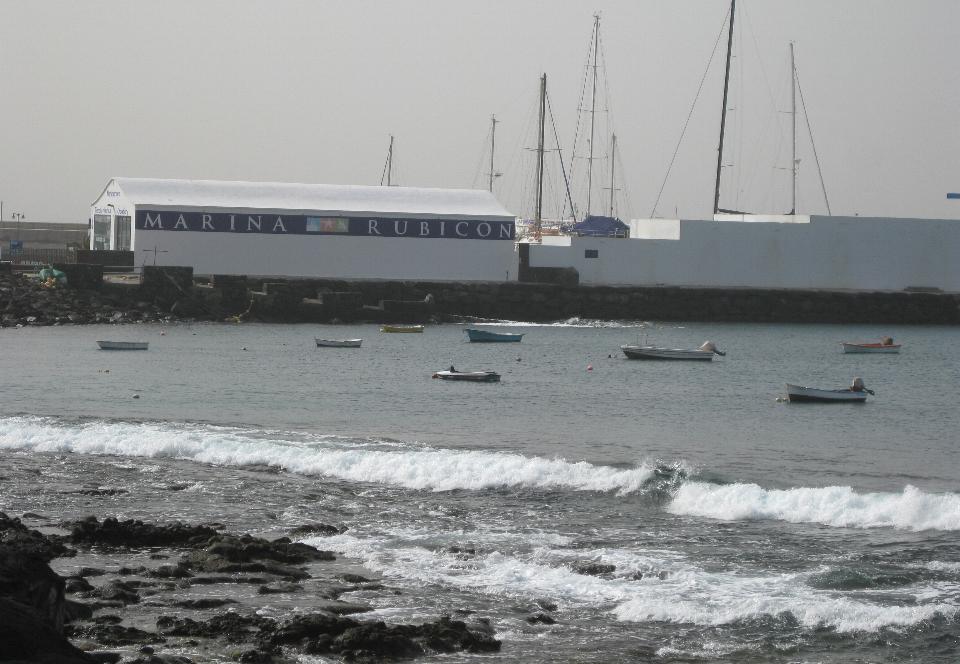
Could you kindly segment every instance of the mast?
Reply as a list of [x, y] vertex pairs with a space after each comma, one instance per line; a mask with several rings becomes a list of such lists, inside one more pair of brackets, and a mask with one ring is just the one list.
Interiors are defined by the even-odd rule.
[[390, 136], [387, 159], [382, 173], [380, 185], [384, 186], [384, 180], [386, 180], [386, 186], [392, 186], [392, 160], [394, 137], [392, 134]]
[[594, 157], [595, 115], [595, 110], [597, 79], [597, 62], [599, 42], [599, 25], [600, 17], [599, 13], [594, 15], [595, 22], [594, 25], [593, 46], [592, 85], [590, 135], [590, 143], [588, 165], [587, 203], [586, 207], [585, 216], [590, 216], [591, 210], [592, 182], [592, 169]]
[[536, 206], [534, 224], [534, 236], [537, 241], [541, 239], [542, 223], [543, 183], [544, 159], [544, 144], [545, 124], [546, 102], [546, 88], [547, 76], [545, 72], [541, 77], [540, 94], [539, 125], [537, 155], [538, 153], [537, 190]]
[[614, 132], [611, 137], [611, 144], [610, 159], [611, 163], [610, 178], [610, 190], [609, 213], [610, 218], [614, 217], [615, 176], [616, 136]]
[[714, 202], [714, 214], [719, 213], [720, 182], [722, 166], [724, 136], [727, 107], [733, 34], [734, 30], [735, 8], [736, 0], [731, 0], [728, 40], [726, 58], [724, 85], [719, 140], [719, 146], [717, 159], [715, 193]]
[[496, 174], [494, 168], [495, 133], [497, 121], [493, 114], [491, 117], [491, 137], [490, 160], [489, 183], [488, 187], [490, 192], [493, 193], [493, 185]]
[[797, 148], [796, 125], [796, 72], [794, 54], [794, 42], [790, 41], [790, 48], [791, 78], [791, 102], [792, 124], [792, 189], [791, 187], [792, 199], [790, 215], [796, 215], [796, 210], [797, 177], [798, 165], [796, 150]]

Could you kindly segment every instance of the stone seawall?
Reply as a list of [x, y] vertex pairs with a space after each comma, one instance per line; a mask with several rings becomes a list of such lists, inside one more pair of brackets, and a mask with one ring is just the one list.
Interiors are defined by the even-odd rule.
[[416, 301], [432, 295], [433, 315], [533, 321], [553, 321], [576, 317], [598, 319], [758, 322], [960, 324], [960, 294], [920, 292], [867, 292], [665, 287], [600, 287], [508, 282], [419, 282], [312, 280], [322, 298], [323, 293], [358, 293], [363, 305], [374, 305], [383, 300]]

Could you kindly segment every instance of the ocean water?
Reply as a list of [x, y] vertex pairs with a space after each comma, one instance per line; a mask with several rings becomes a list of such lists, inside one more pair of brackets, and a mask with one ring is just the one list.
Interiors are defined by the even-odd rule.
[[[490, 617], [503, 644], [500, 661], [803, 662], [956, 662], [960, 657], [960, 419], [955, 398], [960, 372], [952, 352], [960, 343], [958, 328], [609, 322], [571, 320], [552, 325], [500, 324], [527, 334], [521, 344], [468, 344], [459, 325], [429, 326], [423, 334], [380, 334], [376, 326], [193, 325], [1, 329], [0, 510], [67, 519], [93, 514], [155, 521], [220, 522], [235, 530], [276, 537], [303, 523], [316, 521], [349, 526], [340, 536], [304, 540], [354, 559], [401, 593], [355, 597], [376, 607], [361, 618], [417, 622], [458, 610]], [[628, 361], [618, 345], [640, 341], [682, 347], [696, 346], [709, 338], [728, 354], [710, 363]], [[877, 393], [865, 404], [784, 404], [784, 381], [829, 388], [846, 386], [856, 375]], [[905, 345], [899, 356], [842, 355], [839, 341], [893, 336]], [[432, 381], [431, 372], [452, 365], [464, 370], [493, 369], [503, 376], [499, 385]], [[147, 352], [99, 352], [96, 339], [149, 340]], [[313, 337], [364, 338], [361, 349], [315, 348]], [[76, 494], [77, 487], [124, 488], [130, 493], [103, 498]], [[532, 625], [525, 619], [545, 607], [557, 623]], [[599, 577], [576, 571], [584, 563], [614, 566]], [[263, 609], [279, 614], [310, 607], [279, 603]], [[481, 656], [459, 655], [443, 661], [471, 661]]]

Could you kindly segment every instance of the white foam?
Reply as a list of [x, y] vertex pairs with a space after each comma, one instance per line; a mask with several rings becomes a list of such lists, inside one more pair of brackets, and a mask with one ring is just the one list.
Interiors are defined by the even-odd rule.
[[[941, 601], [947, 594], [924, 590], [916, 605], [880, 604], [809, 587], [805, 574], [770, 574], [749, 576], [737, 571], [708, 571], [688, 563], [673, 552], [659, 558], [656, 551], [609, 549], [572, 551], [538, 547], [524, 554], [493, 551], [466, 558], [405, 540], [400, 530], [369, 537], [347, 534], [305, 540], [310, 543], [362, 560], [364, 565], [389, 578], [399, 579], [419, 586], [437, 584], [458, 589], [528, 601], [545, 596], [558, 603], [562, 611], [588, 607], [609, 611], [619, 620], [629, 622], [662, 621], [703, 625], [718, 625], [789, 612], [805, 627], [829, 626], [841, 632], [874, 631], [881, 627], [912, 625], [940, 614], [953, 616], [960, 607], [955, 603]], [[571, 564], [573, 558], [623, 564], [611, 577], [586, 576], [572, 571]], [[637, 568], [655, 569], [666, 573], [645, 575], [638, 581], [623, 573]], [[906, 590], [900, 587], [896, 592], [902, 595]]]
[[438, 491], [459, 489], [474, 490], [501, 487], [526, 487], [626, 493], [638, 490], [653, 474], [652, 467], [642, 465], [629, 469], [618, 469], [586, 463], [508, 453], [389, 445], [323, 437], [304, 440], [302, 434], [290, 435], [274, 432], [268, 437], [262, 432], [209, 426], [95, 421], [63, 426], [49, 419], [28, 417], [0, 418], [0, 449], [30, 449], [40, 452], [66, 452], [144, 457], [170, 457], [226, 466], [271, 465], [302, 474], [329, 476], [345, 480]]
[[899, 493], [857, 493], [851, 487], [796, 488], [784, 490], [767, 490], [755, 484], [716, 485], [698, 482], [690, 482], [681, 486], [667, 508], [671, 513], [729, 520], [769, 519], [800, 523], [817, 523], [837, 527], [864, 528], [889, 527], [906, 530], [960, 530], [960, 493], [931, 494], [909, 485]]

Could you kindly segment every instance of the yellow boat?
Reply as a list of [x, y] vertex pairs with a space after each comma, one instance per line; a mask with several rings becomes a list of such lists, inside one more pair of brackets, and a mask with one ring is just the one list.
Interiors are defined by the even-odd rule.
[[423, 325], [384, 325], [379, 329], [383, 333], [421, 333], [425, 330]]

